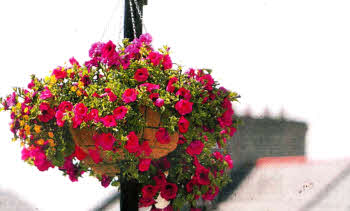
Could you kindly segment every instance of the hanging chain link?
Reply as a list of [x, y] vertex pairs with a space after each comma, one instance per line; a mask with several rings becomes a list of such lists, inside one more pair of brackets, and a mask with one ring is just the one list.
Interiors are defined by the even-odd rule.
[[107, 32], [110, 27], [110, 24], [113, 18], [115, 13], [120, 7], [120, 0], [119, 3], [118, 1], [112, 11], [112, 13], [107, 22], [105, 26], [102, 34], [100, 38], [101, 41], [105, 36]]
[[132, 3], [132, 1], [130, 0], [129, 2], [131, 15], [132, 21], [133, 31], [134, 35], [134, 39], [137, 38], [136, 31], [136, 29], [134, 17], [134, 13]]
[[121, 5], [119, 13], [120, 11], [120, 17], [119, 28], [118, 41], [121, 41], [123, 36], [122, 34], [123, 32], [123, 24], [124, 20], [125, 16], [124, 18], [123, 8], [125, 7], [124, 3], [125, 5], [125, 1], [121, 0]]
[[136, 6], [137, 11], [142, 23], [142, 25], [145, 31], [146, 34], [147, 32], [147, 30], [143, 20], [143, 15], [140, 9], [138, 2], [138, 0], [133, 0]]

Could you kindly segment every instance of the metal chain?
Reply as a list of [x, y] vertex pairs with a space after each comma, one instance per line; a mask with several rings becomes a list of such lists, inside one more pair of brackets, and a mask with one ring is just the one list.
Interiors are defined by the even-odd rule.
[[133, 0], [136, 6], [137, 11], [142, 23], [142, 25], [145, 31], [146, 34], [147, 32], [147, 30], [143, 20], [143, 15], [140, 9], [138, 2], [138, 0]]
[[129, 1], [130, 9], [132, 20], [133, 29], [134, 35], [134, 39], [137, 38], [136, 33], [136, 29], [134, 17], [134, 13], [132, 5], [132, 1]]
[[117, 8], [118, 10], [120, 5], [119, 3], [118, 1], [112, 11], [112, 13], [107, 22], [105, 26], [102, 34], [100, 38], [101, 41], [104, 37], [106, 33], [109, 28], [110, 23], [115, 13], [116, 10], [117, 12]]
[[122, 37], [123, 37], [122, 32], [123, 34], [123, 22], [125, 21], [123, 21], [125, 17], [124, 16], [123, 10], [125, 6], [125, 4], [124, 6], [125, 1], [121, 0], [120, 14], [119, 31], [118, 38], [118, 42], [121, 41]]

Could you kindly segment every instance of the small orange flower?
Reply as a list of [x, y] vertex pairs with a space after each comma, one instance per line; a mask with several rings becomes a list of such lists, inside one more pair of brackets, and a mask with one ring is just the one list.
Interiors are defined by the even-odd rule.
[[50, 146], [53, 147], [56, 145], [53, 139], [49, 139], [47, 140]]
[[42, 139], [40, 139], [36, 141], [36, 144], [41, 145], [43, 145], [45, 141]]
[[23, 115], [23, 119], [27, 121], [29, 120], [29, 116], [27, 115]]
[[75, 92], [77, 93], [76, 94], [79, 96], [83, 95], [81, 94], [83, 93], [79, 90]]
[[41, 131], [41, 126], [37, 125], [34, 126], [34, 130], [36, 133], [40, 133]]
[[55, 137], [54, 136], [53, 132], [48, 132], [48, 136], [51, 138]]

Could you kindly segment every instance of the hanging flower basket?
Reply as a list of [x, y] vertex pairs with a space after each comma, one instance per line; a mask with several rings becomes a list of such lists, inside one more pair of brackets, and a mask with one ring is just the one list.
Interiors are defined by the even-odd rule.
[[[140, 110], [142, 114], [146, 117], [146, 127], [144, 128], [142, 133], [138, 134], [138, 138], [144, 140], [148, 141], [151, 151], [150, 155], [141, 155], [140, 158], [146, 158], [157, 159], [161, 158], [165, 156], [176, 149], [179, 138], [178, 131], [171, 135], [168, 143], [161, 143], [156, 140], [156, 134], [159, 129], [162, 126], [160, 121], [161, 119], [159, 113], [141, 106]], [[89, 149], [94, 151], [95, 147], [95, 142], [93, 138], [98, 132], [93, 128], [85, 128], [81, 129], [77, 128], [70, 128], [70, 132], [73, 140], [76, 145], [81, 148], [84, 153], [89, 154]], [[114, 176], [118, 174], [120, 170], [111, 159], [109, 159], [107, 153], [101, 153], [100, 156], [103, 161], [96, 164], [90, 156], [86, 156], [82, 161], [91, 168], [95, 172], [102, 175]], [[123, 153], [120, 149], [116, 152], [119, 153], [122, 160], [124, 158]]]
[[166, 205], [178, 209], [188, 203], [195, 208], [197, 199], [212, 200], [218, 192], [230, 180], [226, 171], [234, 166], [227, 150], [227, 143], [235, 132], [239, 122], [234, 115], [232, 102], [237, 101], [238, 95], [220, 86], [211, 76], [211, 69], [189, 69], [184, 71], [182, 67], [172, 63], [168, 46], [155, 51], [151, 44], [152, 38], [148, 33], [130, 42], [126, 39], [118, 47], [111, 41], [104, 43], [100, 42], [93, 44], [89, 52], [90, 59], [82, 65], [73, 58], [69, 59], [70, 65], [55, 68], [50, 75], [42, 79], [32, 75], [27, 88], [15, 88], [13, 92], [2, 100], [2, 110], [10, 111], [11, 120], [10, 129], [14, 136], [14, 140], [19, 140], [23, 148], [22, 159], [42, 171], [57, 167], [74, 182], [84, 173], [98, 178], [104, 187], [111, 185], [118, 186], [120, 178], [137, 181], [141, 186], [139, 198], [139, 207], [151, 206], [159, 208]]

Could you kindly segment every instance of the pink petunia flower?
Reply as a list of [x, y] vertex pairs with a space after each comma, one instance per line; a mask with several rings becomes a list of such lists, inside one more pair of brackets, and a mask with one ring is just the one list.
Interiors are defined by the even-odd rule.
[[134, 102], [137, 98], [138, 93], [136, 89], [130, 88], [128, 89], [126, 89], [122, 96], [124, 104], [125, 103], [127, 103]]
[[128, 111], [128, 108], [124, 106], [121, 106], [117, 107], [115, 110], [114, 108], [113, 114], [116, 119], [120, 120], [124, 118]]

